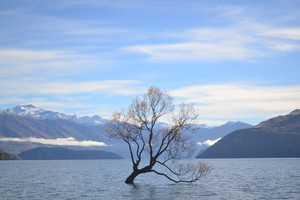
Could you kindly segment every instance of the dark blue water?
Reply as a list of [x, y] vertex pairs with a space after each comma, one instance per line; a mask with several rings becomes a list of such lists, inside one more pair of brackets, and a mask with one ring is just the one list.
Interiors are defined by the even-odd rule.
[[207, 162], [214, 167], [213, 171], [199, 182], [191, 184], [175, 184], [165, 179], [154, 174], [148, 174], [137, 177], [135, 186], [125, 184], [124, 181], [131, 171], [130, 160], [83, 160], [61, 161], [0, 161], [0, 199], [113, 199], [300, 199], [300, 159], [208, 159]]

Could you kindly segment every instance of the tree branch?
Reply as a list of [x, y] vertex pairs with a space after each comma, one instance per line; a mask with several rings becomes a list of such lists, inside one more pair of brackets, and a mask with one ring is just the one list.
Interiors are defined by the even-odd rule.
[[164, 163], [166, 162], [161, 162], [157, 160], [157, 164], [158, 163], [165, 167], [172, 173], [177, 176], [179, 175], [168, 166]]
[[178, 181], [174, 179], [173, 179], [164, 173], [158, 172], [155, 170], [151, 170], [151, 172], [153, 172], [159, 175], [164, 176], [168, 179], [176, 183], [179, 183], [181, 181]]

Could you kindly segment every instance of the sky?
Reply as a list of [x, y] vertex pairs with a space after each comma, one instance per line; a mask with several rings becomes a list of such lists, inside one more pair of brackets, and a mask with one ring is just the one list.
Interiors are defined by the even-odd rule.
[[241, 121], [255, 125], [271, 117], [286, 114], [300, 107], [300, 1], [296, 0], [207, 1], [201, 0], [110, 0], [59, 0], [0, 0], [0, 108], [5, 109], [18, 105], [31, 104], [44, 109], [83, 116], [96, 114], [107, 118], [120, 109], [129, 105], [135, 97], [144, 94], [151, 85], [166, 91], [173, 97], [176, 105], [182, 102], [193, 103], [199, 111], [200, 116], [198, 122], [214, 126], [230, 121]]

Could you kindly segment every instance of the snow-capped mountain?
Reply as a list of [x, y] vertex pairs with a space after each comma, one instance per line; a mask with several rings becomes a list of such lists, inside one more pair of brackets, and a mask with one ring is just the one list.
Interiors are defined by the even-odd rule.
[[82, 125], [91, 126], [102, 125], [106, 123], [106, 120], [97, 115], [90, 117], [89, 116], [79, 117], [76, 115], [65, 115], [67, 114], [51, 111], [45, 110], [34, 106], [30, 104], [28, 105], [19, 105], [15, 107], [7, 109], [6, 112], [24, 117], [29, 118], [31, 118], [41, 120], [55, 120], [60, 119], [71, 120]]
[[68, 116], [62, 113], [55, 112], [51, 111], [44, 110], [36, 107], [30, 104], [28, 105], [19, 105], [15, 107], [7, 109], [6, 111], [9, 113], [17, 115], [24, 117], [37, 119], [41, 120], [52, 119], [69, 119]]

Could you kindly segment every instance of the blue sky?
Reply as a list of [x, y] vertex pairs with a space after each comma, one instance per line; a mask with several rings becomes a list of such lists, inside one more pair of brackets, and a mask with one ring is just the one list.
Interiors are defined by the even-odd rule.
[[176, 104], [183, 101], [195, 103], [200, 113], [199, 123], [206, 123], [210, 125], [216, 125], [229, 121], [242, 121], [255, 124], [274, 116], [288, 113], [300, 106], [300, 1], [295, 0], [263, 1], [231, 1], [167, 0], [163, 1], [153, 0], [149, 1], [127, 0], [100, 1], [88, 0], [84, 1], [72, 0], [51, 1], [19, 0], [1, 0], [0, 5], [0, 108], [4, 109], [21, 104], [32, 104], [39, 107], [69, 114], [90, 115], [97, 114], [103, 117], [110, 117], [113, 112], [129, 105], [134, 97], [142, 94], [152, 85], [167, 91], [173, 96]]

